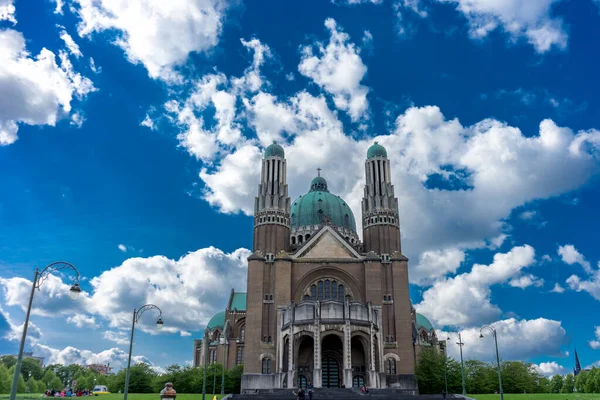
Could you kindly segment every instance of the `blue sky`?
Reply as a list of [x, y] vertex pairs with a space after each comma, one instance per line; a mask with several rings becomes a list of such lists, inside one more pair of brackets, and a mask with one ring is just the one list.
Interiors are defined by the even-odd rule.
[[252, 242], [252, 204], [258, 180], [260, 153], [274, 139], [285, 147], [291, 197], [304, 193], [319, 166], [333, 193], [342, 196], [359, 216], [365, 151], [375, 139], [387, 147], [400, 206], [403, 251], [410, 259], [412, 303], [441, 331], [464, 330], [467, 356], [488, 360], [493, 356], [492, 344], [476, 338], [480, 326], [492, 323], [499, 331], [502, 358], [531, 360], [547, 375], [571, 370], [575, 347], [584, 365], [600, 362], [600, 326], [590, 317], [600, 301], [600, 252], [594, 240], [600, 213], [595, 205], [600, 194], [600, 131], [596, 48], [600, 37], [600, 3], [587, 0], [542, 0], [531, 2], [484, 0], [353, 0], [287, 2], [265, 1], [191, 0], [184, 2], [55, 0], [0, 0], [0, 330], [0, 353], [15, 352], [33, 269], [63, 258], [78, 267], [85, 294], [74, 304], [67, 298], [68, 278], [48, 280], [36, 295], [29, 347], [52, 362], [110, 362], [118, 368], [124, 363], [132, 310], [151, 301], [164, 310], [165, 329], [157, 335], [150, 312], [140, 323], [133, 353], [159, 367], [191, 360], [193, 343], [213, 314], [224, 308], [230, 289], [245, 290], [245, 259]]

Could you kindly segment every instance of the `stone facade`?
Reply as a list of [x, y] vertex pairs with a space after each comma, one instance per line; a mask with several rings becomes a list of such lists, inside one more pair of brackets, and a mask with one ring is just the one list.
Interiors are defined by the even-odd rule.
[[[287, 195], [286, 171], [287, 165], [282, 148], [272, 144], [265, 152], [255, 206], [253, 254], [248, 258], [247, 296], [242, 307], [240, 299], [243, 294], [232, 292], [224, 316], [213, 317], [203, 340], [194, 340], [194, 365], [201, 365], [212, 362], [225, 363], [227, 368], [243, 363], [242, 392], [249, 392], [258, 389], [299, 387], [310, 382], [316, 387], [366, 386], [373, 388], [395, 387], [409, 393], [418, 392], [414, 375], [416, 359], [420, 346], [440, 346], [428, 320], [426, 326], [420, 326], [409, 296], [408, 259], [401, 253], [398, 204], [391, 181], [390, 163], [382, 146], [378, 145], [376, 152], [370, 151], [365, 164], [365, 187], [362, 205], [363, 243], [357, 240], [353, 216], [346, 215], [344, 226], [332, 224], [344, 215], [332, 215], [330, 219], [319, 198], [331, 199], [325, 179], [319, 176], [313, 180], [310, 199], [315, 209], [303, 207], [301, 212], [314, 212], [314, 215], [290, 215], [290, 201]], [[322, 221], [318, 225], [294, 226], [294, 220]], [[331, 203], [342, 209], [347, 205], [340, 199]]]

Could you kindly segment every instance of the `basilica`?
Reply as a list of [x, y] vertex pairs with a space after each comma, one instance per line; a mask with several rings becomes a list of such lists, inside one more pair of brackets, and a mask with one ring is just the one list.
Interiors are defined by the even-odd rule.
[[314, 387], [347, 387], [396, 388], [408, 393], [417, 393], [415, 366], [420, 349], [431, 346], [445, 353], [445, 341], [438, 341], [434, 328], [427, 318], [415, 312], [409, 295], [408, 260], [402, 253], [398, 204], [392, 183], [390, 162], [385, 148], [376, 142], [366, 152], [364, 190], [362, 202], [362, 242], [358, 234], [354, 215], [345, 200], [329, 191], [326, 179], [317, 173], [306, 193], [292, 202], [289, 197], [286, 178], [288, 165], [283, 148], [275, 142], [265, 149], [254, 209], [254, 229], [253, 252], [248, 259], [247, 293], [232, 290], [226, 308], [211, 319], [202, 339], [194, 341], [194, 365], [201, 366], [213, 363], [225, 364], [226, 369], [243, 364], [242, 393], [260, 389], [305, 387], [310, 381]]

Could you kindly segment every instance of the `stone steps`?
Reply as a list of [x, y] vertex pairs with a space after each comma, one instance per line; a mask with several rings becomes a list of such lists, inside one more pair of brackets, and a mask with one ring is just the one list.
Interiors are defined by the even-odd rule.
[[[414, 400], [442, 400], [441, 394], [429, 395], [414, 395], [402, 393], [402, 390], [388, 389], [370, 389], [368, 394], [362, 394], [358, 388], [318, 388], [313, 390], [313, 400]], [[297, 400], [297, 396], [293, 393], [297, 393], [297, 389], [273, 389], [269, 390], [259, 390], [255, 393], [249, 394], [236, 394], [231, 396], [231, 400]], [[448, 394], [447, 399], [454, 399], [454, 396]], [[304, 398], [308, 400], [308, 395]]]

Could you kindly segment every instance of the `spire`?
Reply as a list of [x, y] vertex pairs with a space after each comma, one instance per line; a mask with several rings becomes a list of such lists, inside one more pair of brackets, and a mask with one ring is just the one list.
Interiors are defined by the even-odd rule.
[[581, 370], [581, 367], [577, 352], [576, 347], [575, 349], [575, 361], [574, 376], [577, 376]]

